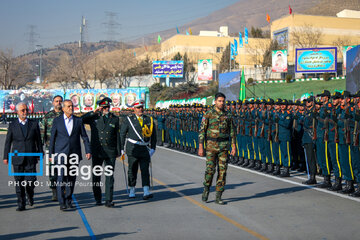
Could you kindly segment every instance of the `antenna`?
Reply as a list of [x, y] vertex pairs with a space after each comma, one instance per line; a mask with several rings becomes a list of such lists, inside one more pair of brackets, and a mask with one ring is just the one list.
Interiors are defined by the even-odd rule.
[[36, 25], [28, 25], [28, 27], [29, 31], [24, 35], [27, 35], [28, 37], [27, 41], [28, 43], [28, 52], [33, 52], [35, 49], [35, 43], [37, 42], [36, 38], [39, 38], [40, 35], [37, 33], [36, 32]]
[[87, 21], [83, 15], [82, 18], [80, 29], [80, 35], [79, 48], [82, 48], [85, 41], [85, 37], [87, 33]]
[[107, 17], [107, 22], [102, 24], [104, 24], [106, 26], [107, 30], [106, 35], [107, 33], [107, 40], [110, 41], [116, 41], [116, 37], [119, 33], [117, 31], [118, 27], [121, 26], [116, 20], [118, 14], [114, 12], [105, 12], [105, 13]]

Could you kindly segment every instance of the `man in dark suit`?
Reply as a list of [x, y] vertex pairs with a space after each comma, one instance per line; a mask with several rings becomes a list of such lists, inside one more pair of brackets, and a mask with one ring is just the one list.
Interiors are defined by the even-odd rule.
[[135, 198], [135, 188], [139, 164], [140, 166], [143, 190], [144, 191], [143, 198], [145, 201], [153, 197], [149, 190], [150, 183], [149, 168], [151, 157], [154, 153], [156, 148], [156, 127], [153, 118], [143, 114], [145, 101], [141, 99], [135, 101], [132, 105], [134, 109], [135, 115], [129, 116], [125, 119], [121, 129], [120, 138], [122, 154], [126, 153], [128, 157], [128, 162], [129, 166], [128, 173], [128, 178], [130, 190], [129, 198]]
[[[37, 122], [32, 120], [27, 119], [28, 109], [26, 103], [21, 102], [17, 104], [16, 108], [18, 116], [18, 120], [12, 121], [9, 125], [5, 143], [3, 160], [6, 165], [8, 164], [8, 159], [9, 153], [16, 151], [19, 153], [42, 153], [41, 146], [41, 139], [39, 126]], [[21, 211], [25, 210], [26, 201], [25, 192], [28, 198], [28, 204], [32, 207], [34, 200], [33, 201], [34, 191], [34, 183], [36, 180], [36, 175], [31, 176], [14, 176], [15, 180], [15, 187], [18, 203], [17, 211]], [[38, 161], [38, 157], [26, 156], [17, 156], [16, 155], [11, 157], [14, 173], [36, 173], [36, 165]], [[23, 186], [22, 182], [27, 183]]]
[[[64, 114], [54, 119], [51, 134], [49, 151], [50, 157], [50, 161], [52, 161], [58, 166], [57, 190], [58, 199], [60, 204], [60, 210], [64, 210], [67, 208], [73, 208], [72, 201], [72, 196], [74, 189], [74, 185], [76, 180], [76, 176], [70, 176], [69, 171], [70, 167], [79, 165], [71, 163], [70, 159], [77, 157], [79, 161], [82, 159], [81, 147], [80, 142], [80, 137], [82, 138], [85, 146], [86, 157], [89, 161], [91, 157], [91, 153], [89, 139], [87, 135], [81, 118], [73, 116], [73, 104], [71, 100], [65, 100], [62, 107]], [[65, 159], [55, 154], [61, 154], [66, 156]]]
[[[94, 112], [90, 112], [82, 116], [83, 122], [85, 124], [89, 124], [91, 128], [91, 149], [93, 154], [92, 161], [92, 168], [105, 164], [105, 167], [110, 166], [114, 172], [116, 157], [120, 156], [121, 149], [120, 148], [120, 139], [119, 118], [113, 114], [109, 112], [111, 99], [106, 97], [96, 102], [99, 107]], [[113, 198], [114, 178], [113, 174], [109, 176], [106, 176], [105, 187], [105, 207], [114, 207]], [[100, 184], [101, 176], [97, 176], [93, 173], [92, 177], [94, 197], [97, 205], [103, 205], [101, 200], [102, 194]]]

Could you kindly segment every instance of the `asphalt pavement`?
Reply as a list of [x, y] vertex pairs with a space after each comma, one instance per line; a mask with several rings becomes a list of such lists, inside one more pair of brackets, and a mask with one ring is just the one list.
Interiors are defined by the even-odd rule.
[[[359, 222], [360, 210], [360, 199], [307, 186], [300, 184], [307, 176], [302, 173], [292, 172], [292, 177], [284, 179], [263, 174], [258, 172], [229, 165], [226, 187], [223, 197], [227, 204], [223, 206], [214, 203], [215, 193], [212, 187], [208, 203], [203, 203], [201, 199], [203, 177], [205, 169], [205, 162], [204, 158], [159, 147], [152, 158], [153, 188], [154, 198], [148, 201], [142, 200], [142, 192], [140, 174], [138, 178], [136, 199], [130, 200], [127, 196], [122, 163], [119, 159], [116, 163], [114, 198], [115, 207], [96, 206], [92, 193], [91, 180], [84, 180], [79, 177], [75, 187], [74, 202], [77, 209], [60, 212], [58, 203], [50, 201], [51, 192], [48, 186], [48, 177], [40, 175], [37, 179], [39, 186], [35, 188], [35, 205], [22, 212], [16, 212], [16, 199], [15, 190], [12, 185], [13, 177], [8, 176], [8, 167], [1, 163], [0, 170], [0, 239], [128, 239], [145, 240], [190, 239], [332, 239], [357, 239], [360, 234]], [[0, 146], [4, 146], [5, 134], [0, 136]], [[81, 165], [90, 165], [92, 161], [82, 160]]]

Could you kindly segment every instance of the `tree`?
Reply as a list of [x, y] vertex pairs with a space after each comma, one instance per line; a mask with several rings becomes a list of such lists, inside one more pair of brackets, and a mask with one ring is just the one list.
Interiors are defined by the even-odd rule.
[[72, 75], [71, 73], [71, 78], [76, 82], [84, 89], [94, 88], [94, 83], [92, 87], [89, 82], [90, 70], [90, 69], [87, 63], [89, 62], [92, 56], [88, 54], [81, 51], [76, 51], [71, 57], [71, 69]]
[[[230, 64], [229, 66], [230, 58], [230, 46], [228, 45], [223, 52], [219, 65], [220, 65], [219, 69], [220, 73], [222, 73], [226, 71], [230, 71]], [[231, 60], [231, 66], [239, 67], [234, 58], [234, 60]]]
[[98, 72], [97, 77], [100, 83], [100, 88], [102, 88], [102, 84], [109, 80], [109, 79], [112, 75], [112, 73], [107, 69], [103, 67], [102, 67], [100, 71]]
[[188, 54], [186, 53], [182, 56], [179, 52], [171, 59], [177, 61], [183, 60], [184, 66], [183, 64], [183, 69], [184, 77], [187, 83], [188, 82], [194, 82], [194, 78], [190, 78], [190, 73], [195, 71], [194, 62], [192, 62], [188, 56]]
[[251, 27], [251, 32], [250, 30], [251, 36], [251, 37], [256, 38], [263, 38], [263, 32], [261, 28], [257, 28]]
[[14, 57], [12, 50], [2, 51], [0, 49], [0, 82], [2, 89], [8, 90], [9, 89], [19, 88], [26, 85], [29, 79], [33, 77], [30, 66], [26, 61], [19, 57]]
[[294, 45], [294, 48], [307, 48], [316, 47], [321, 44], [322, 39], [323, 35], [323, 31], [320, 29], [314, 28], [311, 24], [307, 24], [301, 27], [297, 27], [292, 31], [290, 35], [291, 35], [292, 41]]
[[333, 40], [333, 45], [337, 47], [337, 51], [340, 52], [341, 58], [344, 59], [342, 48], [342, 47], [351, 45], [351, 41], [347, 38], [343, 37], [338, 37], [334, 42]]

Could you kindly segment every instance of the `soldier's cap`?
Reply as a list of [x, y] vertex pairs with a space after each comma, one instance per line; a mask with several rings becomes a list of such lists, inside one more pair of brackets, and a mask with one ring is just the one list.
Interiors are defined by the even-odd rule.
[[144, 107], [145, 103], [146, 102], [142, 99], [139, 99], [135, 101], [134, 102], [132, 105], [132, 107], [136, 108], [140, 107]]
[[330, 91], [326, 90], [325, 89], [322, 93], [317, 95], [317, 97], [324, 97], [325, 96], [330, 97], [331, 95]]
[[230, 101], [226, 101], [226, 105], [230, 105]]
[[236, 102], [239, 106], [240, 105], [242, 104], [242, 101], [238, 99]]
[[288, 101], [285, 99], [284, 98], [280, 104], [281, 105], [288, 105]]
[[231, 105], [234, 105], [235, 107], [236, 103], [235, 101], [231, 101]]
[[294, 105], [294, 102], [292, 100], [288, 100], [288, 104], [290, 105]]
[[316, 105], [322, 105], [323, 103], [321, 101], [317, 100], [315, 102]]
[[352, 97], [356, 97], [354, 98], [359, 97], [360, 97], [360, 90], [358, 91], [354, 94], [353, 93]]
[[97, 101], [96, 104], [101, 107], [107, 107], [105, 106], [109, 107], [111, 102], [113, 101], [108, 97], [106, 97], [102, 99]]
[[311, 102], [315, 101], [315, 97], [313, 96], [308, 97], [306, 100], [308, 101], [306, 102]]
[[255, 100], [254, 102], [254, 99], [251, 99], [249, 102], [249, 104], [254, 104]]
[[277, 98], [279, 99], [276, 99], [275, 104], [278, 105], [282, 103], [282, 99], [281, 98]]
[[296, 100], [294, 103], [294, 105], [299, 106], [301, 106], [301, 101], [300, 100]]
[[272, 105], [276, 102], [272, 99], [270, 98], [268, 99], [267, 100], [267, 104]]
[[253, 102], [256, 104], [260, 104], [262, 102], [258, 99], [257, 99]]
[[337, 99], [341, 98], [341, 93], [339, 92], [334, 92], [332, 96], [331, 95], [331, 99]]
[[266, 99], [261, 99], [260, 103], [262, 104], [266, 104], [267, 103]]
[[343, 91], [341, 95], [342, 100], [343, 99], [346, 98], [350, 98], [351, 96], [350, 92], [348, 91]]

